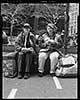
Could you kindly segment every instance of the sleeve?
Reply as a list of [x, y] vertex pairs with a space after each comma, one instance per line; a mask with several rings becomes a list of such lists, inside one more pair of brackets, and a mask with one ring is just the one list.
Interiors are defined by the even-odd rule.
[[34, 35], [34, 34], [31, 33], [30, 35], [31, 45], [35, 44], [36, 43], [36, 39]]
[[31, 47], [30, 48], [32, 52], [36, 52], [36, 44], [35, 46], [36, 42], [36, 39], [34, 35], [35, 34], [30, 33], [30, 39]]
[[60, 37], [54, 42], [56, 42], [56, 46], [59, 48], [61, 48], [63, 46], [63, 42], [61, 37]]
[[16, 39], [15, 44], [15, 49], [16, 51], [20, 51], [22, 47], [20, 44], [21, 35], [20, 33]]

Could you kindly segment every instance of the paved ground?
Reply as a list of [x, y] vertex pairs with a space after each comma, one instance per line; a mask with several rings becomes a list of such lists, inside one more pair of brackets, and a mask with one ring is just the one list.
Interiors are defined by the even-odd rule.
[[46, 75], [43, 77], [38, 77], [37, 75], [33, 75], [35, 76], [32, 76], [28, 79], [27, 80], [14, 78], [15, 79], [11, 79], [5, 78], [3, 76], [3, 97], [4, 99], [11, 98], [61, 98], [59, 99], [64, 98], [70, 98], [74, 99], [72, 98], [76, 99], [77, 97], [77, 78], [63, 78], [51, 77], [50, 75]]

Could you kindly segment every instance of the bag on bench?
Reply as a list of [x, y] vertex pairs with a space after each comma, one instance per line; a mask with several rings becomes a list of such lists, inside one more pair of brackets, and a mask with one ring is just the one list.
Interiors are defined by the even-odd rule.
[[56, 76], [63, 76], [68, 75], [72, 75], [76, 74], [77, 76], [77, 60], [75, 56], [71, 55], [65, 55], [65, 56], [60, 58], [58, 62], [56, 72]]

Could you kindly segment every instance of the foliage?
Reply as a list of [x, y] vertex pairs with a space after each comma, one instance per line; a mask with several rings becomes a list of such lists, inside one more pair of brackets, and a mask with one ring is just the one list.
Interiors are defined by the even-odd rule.
[[30, 24], [30, 20], [29, 19], [34, 16], [35, 17], [39, 17], [39, 18], [41, 17], [45, 19], [46, 24], [49, 23], [54, 23], [58, 21], [59, 16], [64, 15], [64, 12], [66, 8], [67, 7], [63, 6], [63, 4], [54, 3], [52, 4], [37, 4], [23, 3], [11, 4], [13, 3], [2, 3], [1, 6], [1, 15], [6, 15], [4, 16], [3, 17], [3, 21], [7, 21], [5, 22], [9, 23], [15, 27], [19, 26], [26, 22], [29, 22]]
[[55, 19], [54, 21], [54, 16], [52, 15], [56, 15], [57, 12], [58, 16], [57, 17], [62, 13], [64, 13], [65, 9], [64, 8], [66, 7], [60, 4], [55, 3], [57, 4], [52, 3], [54, 4], [33, 4], [23, 3], [19, 4], [21, 3], [16, 4], [6, 3], [2, 3], [1, 6], [1, 14], [3, 14], [7, 16], [7, 18], [5, 17], [3, 17], [7, 20], [5, 21], [11, 22], [13, 16], [14, 22], [15, 23], [17, 23], [18, 24], [26, 22], [27, 18], [31, 17], [32, 16], [36, 16], [34, 17], [39, 16], [44, 17], [47, 21], [48, 22], [54, 23]]
[[15, 4], [3, 3], [1, 5], [1, 14], [4, 22], [5, 21], [9, 23], [12, 23], [14, 12], [15, 14], [16, 6], [18, 5]]

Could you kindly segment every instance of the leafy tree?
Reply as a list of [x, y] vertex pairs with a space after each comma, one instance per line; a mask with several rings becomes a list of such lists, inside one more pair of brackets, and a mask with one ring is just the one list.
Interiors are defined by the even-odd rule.
[[29, 21], [28, 18], [34, 16], [36, 17], [37, 16], [45, 18], [48, 23], [55, 23], [59, 17], [60, 15], [61, 17], [61, 13], [64, 15], [65, 8], [64, 10], [65, 6], [62, 4], [55, 3], [51, 4], [36, 4], [22, 3], [15, 4], [7, 3], [2, 3], [1, 6], [1, 14], [5, 14], [7, 16], [3, 17], [4, 19], [5, 20], [10, 23], [11, 23], [11, 30], [10, 34], [11, 32], [11, 38], [12, 36], [13, 26], [16, 25], [21, 25], [26, 22]]
[[[13, 26], [16, 21], [17, 23], [17, 19], [14, 18], [14, 14], [15, 16], [17, 9], [18, 11], [18, 5], [17, 4], [13, 4], [3, 3], [1, 5], [1, 14], [4, 15], [2, 14], [6, 15], [3, 17], [3, 22], [4, 20], [10, 23], [11, 25], [11, 29], [10, 36], [11, 34], [11, 39], [12, 41], [12, 36]], [[11, 41], [11, 43], [12, 43], [12, 42]]]

